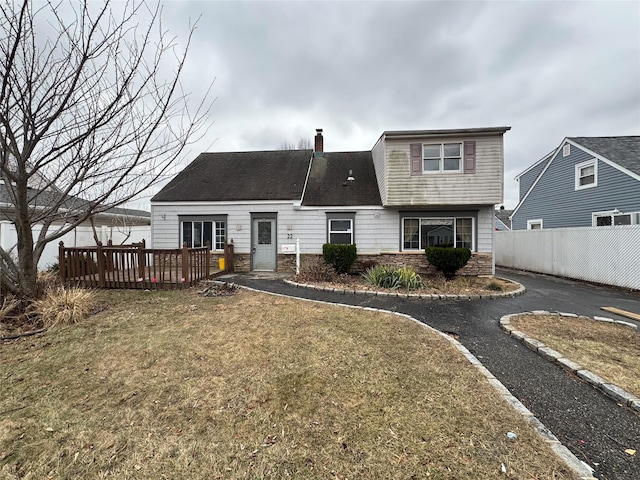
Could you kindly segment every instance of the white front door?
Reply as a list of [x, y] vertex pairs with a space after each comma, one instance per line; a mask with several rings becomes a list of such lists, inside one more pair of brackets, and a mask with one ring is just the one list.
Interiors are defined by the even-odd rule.
[[275, 219], [266, 218], [266, 219], [255, 218], [253, 221], [252, 246], [252, 270], [275, 271], [276, 267], [276, 228]]

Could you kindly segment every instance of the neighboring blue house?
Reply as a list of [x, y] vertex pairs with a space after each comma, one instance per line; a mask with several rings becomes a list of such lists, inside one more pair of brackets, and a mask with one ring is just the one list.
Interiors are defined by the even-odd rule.
[[640, 224], [640, 136], [622, 136], [618, 137], [568, 137], [553, 151], [515, 177], [519, 184], [519, 202], [511, 215], [512, 230], [527, 229]]

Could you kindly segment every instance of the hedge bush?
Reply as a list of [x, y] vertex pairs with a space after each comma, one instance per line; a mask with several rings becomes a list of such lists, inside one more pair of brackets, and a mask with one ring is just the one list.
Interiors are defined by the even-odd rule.
[[337, 273], [348, 273], [357, 258], [356, 244], [327, 244], [329, 243], [323, 245], [323, 257], [326, 263], [327, 263], [333, 267]]
[[464, 267], [467, 263], [471, 256], [471, 251], [467, 248], [426, 247], [425, 252], [428, 261], [444, 274], [447, 279], [450, 279], [454, 277], [457, 270]]

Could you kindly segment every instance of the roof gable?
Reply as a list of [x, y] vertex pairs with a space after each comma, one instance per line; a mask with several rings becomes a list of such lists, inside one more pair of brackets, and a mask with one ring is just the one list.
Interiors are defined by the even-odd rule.
[[614, 163], [633, 173], [640, 176], [640, 136], [623, 136], [619, 137], [573, 137], [567, 138], [576, 144], [585, 148], [609, 161]]
[[276, 151], [202, 153], [199, 156], [153, 197], [151, 201], [230, 201], [269, 200], [300, 200], [312, 155], [312, 150], [284, 150]]
[[313, 158], [307, 185], [302, 204], [308, 206], [345, 206], [382, 205], [378, 188], [371, 150], [358, 152], [326, 152], [323, 156]]
[[[640, 136], [624, 136], [620, 137], [566, 137], [561, 143], [558, 148], [537, 162], [533, 166], [537, 165], [543, 160], [549, 158], [544, 168], [539, 174], [526, 193], [521, 199], [511, 214], [510, 219], [512, 219], [554, 161], [559, 158], [563, 158], [561, 154], [563, 147], [568, 143], [577, 147], [636, 179], [640, 181]], [[520, 174], [517, 178], [533, 167], [531, 167]]]

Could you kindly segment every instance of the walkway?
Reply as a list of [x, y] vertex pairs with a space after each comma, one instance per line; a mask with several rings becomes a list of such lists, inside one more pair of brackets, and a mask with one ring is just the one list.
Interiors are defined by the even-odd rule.
[[[640, 417], [629, 409], [621, 407], [613, 400], [586, 383], [543, 358], [503, 332], [499, 326], [499, 318], [505, 314], [536, 310], [560, 311], [588, 316], [616, 316], [600, 310], [601, 306], [613, 306], [630, 311], [640, 312], [640, 295], [546, 276], [498, 270], [498, 275], [512, 279], [526, 285], [526, 294], [514, 298], [471, 301], [449, 300], [426, 300], [336, 293], [293, 287], [277, 279], [255, 278], [245, 275], [227, 275], [220, 278], [260, 290], [333, 303], [365, 306], [405, 313], [441, 331], [454, 332], [459, 335], [458, 340], [481, 361], [488, 370], [498, 379], [566, 446], [579, 458], [594, 468], [599, 478], [613, 480], [640, 480], [640, 454], [629, 456], [624, 450], [630, 448], [640, 451]], [[621, 316], [620, 320], [634, 322]]]

